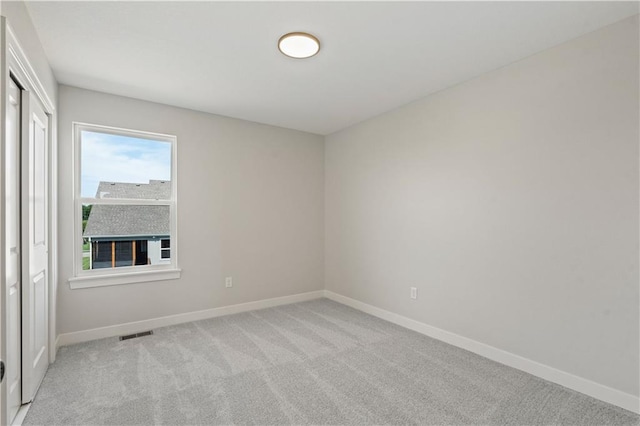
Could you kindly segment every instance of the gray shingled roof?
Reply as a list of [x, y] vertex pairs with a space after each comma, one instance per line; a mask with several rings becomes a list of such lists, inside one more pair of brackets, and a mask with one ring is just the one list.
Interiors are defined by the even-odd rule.
[[150, 180], [148, 184], [125, 183], [119, 182], [100, 182], [96, 194], [96, 198], [121, 198], [136, 199], [148, 199], [167, 200], [171, 198], [171, 181]]
[[[129, 205], [112, 205], [94, 204], [91, 210], [84, 233], [85, 237], [130, 236], [170, 236], [170, 206]], [[160, 199], [166, 199], [170, 198], [171, 181], [150, 181], [150, 184], [140, 184], [105, 182], [100, 182], [96, 196], [99, 197], [102, 191], [102, 198]], [[109, 188], [109, 194], [105, 194]]]

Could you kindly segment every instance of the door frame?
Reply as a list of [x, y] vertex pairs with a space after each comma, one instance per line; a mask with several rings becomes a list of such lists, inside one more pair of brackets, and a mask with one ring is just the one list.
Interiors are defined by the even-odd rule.
[[[6, 133], [6, 113], [8, 100], [7, 89], [11, 75], [21, 84], [25, 92], [31, 92], [40, 102], [49, 118], [48, 161], [49, 178], [48, 192], [48, 228], [49, 250], [48, 262], [49, 276], [48, 324], [49, 364], [55, 360], [57, 347], [56, 316], [57, 284], [58, 279], [57, 256], [57, 114], [55, 106], [30, 62], [16, 35], [5, 17], [0, 16], [0, 183], [0, 201], [5, 199], [4, 188]], [[7, 313], [4, 295], [6, 291], [6, 279], [2, 261], [0, 263], [0, 305], [0, 313], [2, 317], [0, 321], [0, 358], [6, 361]], [[6, 255], [5, 251], [6, 237], [4, 232], [5, 214], [5, 206], [3, 200], [0, 205], [0, 258], [4, 259]], [[8, 424], [6, 409], [6, 381], [2, 381], [0, 392], [0, 424]]]

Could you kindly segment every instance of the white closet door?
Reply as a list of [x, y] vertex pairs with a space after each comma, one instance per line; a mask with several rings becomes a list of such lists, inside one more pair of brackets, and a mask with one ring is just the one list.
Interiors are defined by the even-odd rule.
[[6, 260], [5, 264], [7, 313], [7, 355], [6, 364], [7, 414], [9, 422], [13, 420], [19, 409], [22, 401], [21, 390], [21, 277], [20, 238], [20, 128], [21, 104], [20, 106], [21, 90], [13, 81], [9, 79], [8, 96], [8, 103], [6, 113], [5, 202], [5, 252]]
[[48, 260], [48, 173], [47, 166], [49, 134], [49, 118], [36, 98], [28, 92], [23, 92], [22, 107], [23, 114], [22, 165], [22, 230], [23, 252], [22, 325], [23, 335], [22, 402], [26, 403], [32, 400], [41, 382], [48, 367], [48, 283], [49, 279]]

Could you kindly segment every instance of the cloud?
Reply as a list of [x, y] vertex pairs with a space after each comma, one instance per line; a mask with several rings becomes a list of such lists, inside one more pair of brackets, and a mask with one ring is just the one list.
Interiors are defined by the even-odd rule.
[[95, 197], [97, 188], [100, 181], [139, 183], [147, 183], [151, 180], [171, 180], [171, 146], [170, 142], [157, 141], [85, 131], [82, 134], [81, 159], [81, 197]]

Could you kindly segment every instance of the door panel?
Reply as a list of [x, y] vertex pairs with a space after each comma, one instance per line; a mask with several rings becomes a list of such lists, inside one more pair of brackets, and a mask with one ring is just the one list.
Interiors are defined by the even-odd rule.
[[34, 344], [33, 363], [34, 369], [38, 365], [47, 347], [46, 337], [47, 337], [46, 321], [45, 315], [47, 311], [47, 293], [46, 282], [47, 282], [45, 273], [44, 271], [34, 278], [33, 288], [34, 310]]
[[46, 177], [46, 162], [47, 132], [46, 115], [43, 122], [39, 114], [33, 114], [33, 128], [34, 136], [32, 141], [33, 157], [33, 167], [31, 171], [33, 178], [32, 186], [33, 190], [33, 225], [34, 229], [33, 236], [33, 243], [34, 247], [43, 247], [46, 249], [45, 233], [46, 223], [46, 194], [47, 190]]
[[6, 361], [7, 399], [7, 414], [10, 421], [15, 417], [21, 404], [22, 383], [21, 378], [21, 278], [20, 238], [21, 234], [20, 219], [20, 156], [21, 90], [10, 78], [8, 92], [6, 139], [5, 207], [6, 215], [5, 233], [6, 237], [6, 255], [5, 270], [7, 286], [6, 290], [7, 310], [7, 357]]
[[47, 180], [48, 118], [39, 102], [33, 95], [29, 93], [28, 102], [23, 95], [23, 117], [28, 117], [23, 122], [23, 170], [22, 174], [23, 184], [22, 240], [24, 244], [23, 263], [23, 282], [29, 283], [22, 288], [23, 323], [22, 325], [23, 335], [22, 403], [26, 403], [32, 400], [44, 376], [49, 364], [48, 355], [48, 263], [47, 212], [48, 184]]

